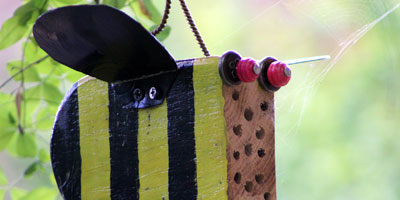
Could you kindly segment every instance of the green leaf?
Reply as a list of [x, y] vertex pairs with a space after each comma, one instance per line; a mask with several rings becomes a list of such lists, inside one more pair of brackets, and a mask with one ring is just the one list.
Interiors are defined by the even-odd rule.
[[38, 11], [41, 13], [43, 13], [47, 8], [48, 4], [48, 0], [31, 0], [21, 6], [14, 12], [14, 16], [31, 15], [32, 15], [33, 12]]
[[21, 81], [23, 76], [25, 82], [36, 82], [41, 80], [39, 75], [35, 68], [33, 66], [27, 69], [22, 72], [20, 72], [21, 68], [21, 61], [12, 61], [7, 64], [7, 69], [11, 77], [12, 76], [18, 73], [13, 79], [17, 81]]
[[42, 163], [38, 163], [40, 164], [38, 165], [40, 173], [45, 174], [46, 173], [46, 169], [43, 165]]
[[[130, 5], [130, 7], [135, 14], [140, 18], [145, 19], [152, 21], [153, 24], [159, 24], [161, 21], [161, 15], [157, 9], [152, 2], [153, 1], [147, 0], [140, 0], [136, 1], [133, 1]], [[142, 25], [144, 25], [143, 22]]]
[[4, 22], [1, 28], [0, 33], [0, 50], [4, 49], [12, 45], [20, 40], [28, 31], [29, 27], [23, 22], [28, 20], [30, 19], [25, 19], [26, 15], [18, 15], [10, 18]]
[[59, 86], [61, 82], [60, 77], [56, 76], [52, 74], [51, 74], [47, 77], [46, 78], [44, 84], [47, 84], [52, 85], [57, 88], [59, 87], [57, 86]]
[[[50, 104], [59, 105], [63, 97], [63, 95], [60, 90], [56, 87], [54, 82], [51, 82], [52, 78], [50, 78], [45, 82], [41, 84], [30, 88], [25, 91], [25, 99], [38, 101], [38, 100], [42, 99], [48, 103]], [[56, 79], [55, 79], [58, 83], [60, 81]]]
[[8, 103], [14, 102], [13, 96], [9, 94], [3, 93], [0, 92], [0, 106], [3, 106], [3, 104], [7, 104]]
[[17, 156], [22, 157], [34, 157], [37, 155], [37, 151], [36, 138], [34, 134], [28, 133], [24, 133], [26, 134], [18, 134], [17, 140], [16, 143], [16, 150]]
[[103, 4], [108, 5], [115, 8], [120, 9], [124, 7], [125, 7], [126, 0], [104, 0], [103, 3]]
[[4, 150], [9, 144], [16, 132], [17, 128], [15, 123], [12, 122], [14, 121], [10, 121], [10, 117], [15, 118], [11, 112], [6, 112], [2, 111], [1, 113], [0, 111], [0, 151]]
[[40, 103], [40, 101], [34, 100], [25, 100], [23, 103], [23, 117], [25, 116], [24, 122], [26, 127], [32, 127], [33, 120], [35, 119], [35, 114], [39, 107]]
[[60, 81], [60, 77], [64, 77], [69, 75], [67, 74], [70, 72], [74, 74], [72, 76], [76, 77], [77, 75], [84, 76], [83, 74], [61, 64], [49, 57], [48, 58], [39, 63], [35, 65], [35, 68], [39, 74], [40, 74], [44, 77], [47, 77], [47, 79], [52, 78], [57, 78], [58, 84]]
[[51, 129], [53, 125], [53, 121], [58, 108], [57, 106], [47, 106], [44, 108], [40, 109], [36, 117], [36, 120], [35, 124], [37, 129], [42, 130], [47, 130]]
[[54, 67], [54, 69], [53, 73], [56, 75], [62, 75], [67, 71], [72, 71], [77, 72], [77, 71], [70, 68], [58, 62], [53, 59], [50, 59], [50, 61]]
[[[164, 41], [169, 35], [171, 31], [171, 27], [167, 25], [163, 30], [163, 31], [156, 35], [156, 38], [160, 41]], [[158, 26], [154, 26], [154, 30], [156, 27]]]
[[24, 172], [24, 176], [25, 178], [29, 178], [37, 171], [39, 163], [40, 162], [36, 161], [32, 163]]
[[[32, 63], [41, 58], [47, 55], [47, 53], [42, 50], [38, 45], [34, 39], [31, 39], [26, 45], [26, 47], [24, 57], [25, 57], [24, 59], [26, 63], [25, 65]], [[43, 60], [42, 62], [44, 62]], [[24, 44], [23, 45], [24, 47]]]
[[44, 149], [41, 149], [39, 152], [39, 158], [42, 163], [46, 163], [50, 162], [50, 156], [48, 152]]
[[58, 190], [55, 188], [39, 187], [41, 188], [37, 188], [31, 191], [19, 199], [20, 200], [54, 200], [58, 193]]
[[78, 71], [72, 69], [52, 59], [49, 59], [50, 63], [50, 65], [45, 69], [43, 67], [43, 71], [45, 70], [50, 71], [51, 70], [54, 75], [58, 75], [62, 77], [65, 77], [68, 81], [75, 82], [85, 76], [86, 75]]
[[[30, 1], [27, 3], [22, 5], [14, 11], [14, 16], [25, 16], [26, 19], [26, 15], [27, 16], [31, 17], [30, 16], [37, 8], [36, 9], [35, 3], [34, 1]], [[29, 20], [28, 18], [27, 20]]]
[[44, 11], [35, 10], [32, 14], [30, 20], [26, 23], [30, 25], [35, 23], [38, 18], [43, 12]]
[[51, 84], [45, 83], [44, 82], [42, 90], [44, 99], [46, 102], [56, 104], [60, 104], [61, 100], [63, 99], [63, 95], [58, 88]]
[[57, 68], [58, 63], [51, 58], [47, 58], [47, 59], [35, 65], [35, 67], [38, 73], [45, 75], [47, 75], [51, 73], [56, 74], [54, 75], [59, 75], [63, 73], [62, 68], [61, 70]]
[[40, 14], [47, 10], [48, 0], [31, 0], [21, 6], [15, 11], [13, 16], [4, 22], [1, 28], [0, 33], [0, 50], [8, 47], [12, 45], [21, 39], [31, 28], [31, 24], [33, 24]]
[[0, 151], [3, 151], [8, 145], [12, 139], [16, 132], [16, 128], [14, 127], [2, 127], [0, 130]]
[[39, 9], [46, 9], [48, 5], [48, 0], [31, 0], [34, 4], [35, 7]]
[[26, 25], [31, 24], [35, 21], [32, 20], [33, 16], [34, 13], [38, 11], [38, 9], [35, 5], [34, 1], [29, 1], [29, 2], [19, 7], [14, 13], [14, 17], [18, 17], [19, 19], [19, 24], [22, 25]]
[[77, 71], [69, 70], [71, 71], [67, 71], [66, 74], [66, 76], [65, 76], [67, 80], [73, 82], [73, 83], [78, 81], [79, 80], [86, 75], [82, 73]]
[[13, 187], [11, 190], [11, 196], [13, 200], [18, 200], [22, 197], [27, 194], [27, 191], [24, 190], [19, 188]]
[[82, 2], [82, 0], [55, 0], [58, 2], [65, 3], [63, 4], [70, 5]]
[[55, 177], [53, 173], [52, 172], [49, 176], [50, 183], [55, 186], [57, 186], [57, 183]]
[[7, 179], [1, 167], [0, 168], [0, 186], [4, 186], [7, 185]]
[[16, 121], [14, 116], [10, 113], [8, 113], [8, 115], [9, 123], [13, 125], [16, 125]]
[[87, 1], [79, 0], [50, 0], [50, 3], [53, 7], [58, 8], [56, 7], [61, 7], [71, 5], [81, 4], [85, 4], [89, 3]]
[[42, 100], [42, 84], [39, 84], [39, 85], [26, 89], [23, 95], [24, 95], [25, 99], [25, 100], [32, 101], [38, 101], [38, 103], [41, 98]]
[[142, 0], [138, 2], [141, 4], [141, 9], [144, 14], [149, 17], [147, 18], [149, 19], [155, 23], [155, 24], [159, 24], [161, 21], [161, 15], [160, 13], [152, 2], [151, 0]]
[[45, 11], [47, 10], [47, 5], [48, 5], [46, 0], [32, 0], [27, 3], [21, 6], [14, 12], [14, 16], [19, 16], [20, 18], [20, 24], [23, 25], [29, 25], [34, 23], [39, 16], [41, 14]]
[[0, 130], [0, 151], [2, 151], [9, 145], [10, 141], [12, 141], [13, 136], [15, 136], [16, 130], [16, 128], [14, 127], [7, 127], [5, 128], [1, 127]]
[[15, 157], [19, 157], [18, 156], [16, 149], [16, 146], [17, 138], [19, 134], [20, 133], [15, 132], [15, 133], [9, 142], [9, 144], [7, 146], [7, 150], [9, 154]]

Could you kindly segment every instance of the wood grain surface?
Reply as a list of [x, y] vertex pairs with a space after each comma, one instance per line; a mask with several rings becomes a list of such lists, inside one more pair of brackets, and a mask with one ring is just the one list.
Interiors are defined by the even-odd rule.
[[228, 147], [227, 151], [228, 167], [228, 200], [276, 200], [275, 156], [274, 127], [274, 94], [261, 89], [256, 81], [252, 83], [245, 83], [235, 86], [223, 86], [223, 95], [225, 99], [224, 113], [226, 121], [226, 127], [228, 138]]

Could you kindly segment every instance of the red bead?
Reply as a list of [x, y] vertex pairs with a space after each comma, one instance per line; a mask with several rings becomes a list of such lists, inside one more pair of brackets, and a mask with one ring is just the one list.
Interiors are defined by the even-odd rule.
[[272, 63], [271, 63], [268, 69], [267, 74], [268, 79], [272, 86], [277, 87], [281, 87], [287, 85], [291, 78], [291, 71], [287, 64], [286, 64], [282, 62], [276, 61]]
[[236, 69], [236, 73], [239, 79], [244, 82], [251, 82], [255, 81], [258, 77], [259, 75], [259, 71], [257, 62], [254, 60], [249, 58], [249, 59], [240, 60], [237, 65]]

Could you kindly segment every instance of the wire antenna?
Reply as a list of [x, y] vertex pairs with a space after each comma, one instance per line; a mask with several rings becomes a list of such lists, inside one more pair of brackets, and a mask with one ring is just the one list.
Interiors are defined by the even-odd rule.
[[311, 57], [296, 59], [284, 61], [282, 61], [289, 65], [293, 65], [302, 63], [311, 62], [322, 60], [326, 60], [332, 58], [328, 55], [322, 55], [324, 56], [319, 56]]

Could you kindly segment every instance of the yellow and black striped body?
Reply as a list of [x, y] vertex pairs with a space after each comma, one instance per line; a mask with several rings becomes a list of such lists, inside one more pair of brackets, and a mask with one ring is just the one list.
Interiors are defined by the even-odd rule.
[[[119, 93], [112, 84], [90, 77], [86, 77], [77, 82], [65, 97], [57, 115], [51, 145], [51, 155], [54, 173], [61, 193], [65, 199], [143, 199], [147, 200], [160, 199], [181, 200], [204, 199], [228, 199], [227, 192], [228, 187], [227, 172], [227, 138], [224, 115], [224, 99], [222, 93], [222, 82], [218, 73], [218, 67], [219, 57], [210, 57], [176, 62], [180, 68], [172, 85], [164, 101], [161, 105], [145, 109], [138, 109], [126, 106], [132, 92]], [[125, 83], [130, 87], [129, 82]]]

